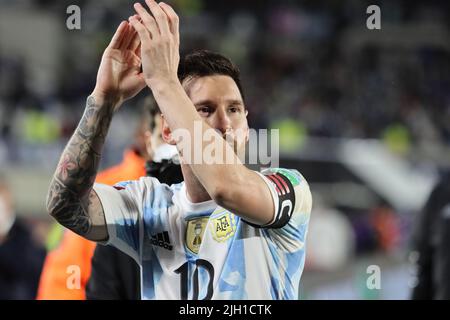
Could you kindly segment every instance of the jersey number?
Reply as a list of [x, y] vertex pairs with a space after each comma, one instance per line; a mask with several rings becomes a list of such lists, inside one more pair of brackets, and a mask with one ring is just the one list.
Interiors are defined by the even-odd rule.
[[[201, 300], [209, 300], [212, 298], [213, 292], [214, 266], [208, 261], [202, 259], [198, 259], [196, 262], [196, 266], [195, 271], [193, 277], [193, 295], [192, 300], [199, 300], [199, 268], [204, 268], [208, 272], [209, 278], [207, 289], [207, 295]], [[192, 280], [189, 279], [189, 262], [185, 262], [180, 268], [174, 271], [180, 275], [180, 282], [181, 300], [188, 300], [188, 282]]]

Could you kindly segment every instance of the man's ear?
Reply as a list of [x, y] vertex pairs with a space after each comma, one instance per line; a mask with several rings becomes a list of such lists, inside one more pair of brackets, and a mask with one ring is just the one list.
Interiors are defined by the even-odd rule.
[[174, 139], [172, 137], [171, 131], [166, 120], [165, 119], [163, 115], [161, 115], [161, 128], [162, 126], [161, 132], [163, 141], [168, 144], [172, 145], [176, 145], [176, 143]]
[[148, 160], [152, 160], [154, 156], [154, 149], [152, 145], [152, 133], [150, 130], [146, 130], [144, 133], [144, 139], [145, 149], [147, 153], [148, 157]]
[[[249, 141], [249, 132], [248, 119], [247, 121], [247, 125], [245, 138], [245, 142], [248, 143]], [[247, 119], [248, 113], [248, 109], [245, 109], [245, 116]]]

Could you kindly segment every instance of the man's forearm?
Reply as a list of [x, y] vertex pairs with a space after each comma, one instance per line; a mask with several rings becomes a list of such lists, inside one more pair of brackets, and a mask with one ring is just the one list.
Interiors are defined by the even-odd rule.
[[98, 96], [88, 96], [85, 112], [77, 128], [62, 154], [58, 165], [50, 186], [47, 201], [47, 207], [48, 211], [59, 223], [80, 235], [85, 236], [90, 233], [93, 226], [99, 217], [91, 217], [87, 209], [91, 204], [91, 197], [95, 196], [91, 192], [96, 176], [103, 147], [105, 140], [111, 121], [114, 110], [114, 102], [106, 100]]
[[[198, 114], [192, 102], [187, 95], [179, 82], [175, 81], [168, 84], [162, 83], [156, 88], [151, 88], [154, 96], [173, 134], [178, 130], [186, 130], [190, 133], [191, 137], [195, 139], [195, 123], [201, 123], [201, 128], [200, 137], [206, 136], [207, 130], [212, 135], [216, 135], [216, 141], [223, 138], [207, 124], [202, 119]], [[217, 188], [217, 183], [229, 184], [225, 179], [234, 178], [239, 171], [245, 169], [241, 162], [230, 146], [224, 141], [214, 150], [214, 154], [210, 162], [216, 164], [207, 164], [204, 159], [199, 163], [195, 163], [192, 157], [194, 153], [200, 153], [203, 157], [203, 151], [207, 144], [202, 140], [198, 145], [202, 150], [194, 150], [195, 145], [193, 140], [187, 139], [186, 141], [182, 141], [182, 143], [190, 142], [190, 145], [186, 145], [178, 146], [181, 150], [191, 152], [191, 163], [188, 163], [195, 174], [205, 188], [211, 195]], [[228, 159], [230, 164], [226, 165], [220, 165], [226, 163]]]

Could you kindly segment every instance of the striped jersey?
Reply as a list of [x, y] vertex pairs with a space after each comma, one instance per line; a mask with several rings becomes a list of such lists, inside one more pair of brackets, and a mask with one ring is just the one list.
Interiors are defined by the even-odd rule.
[[144, 177], [139, 180], [122, 182], [113, 187], [96, 183], [94, 188], [102, 203], [108, 227], [109, 238], [106, 244], [114, 246], [134, 258], [141, 268], [141, 299], [187, 299], [191, 300], [208, 299], [297, 299], [305, 258], [305, 243], [312, 203], [311, 193], [307, 182], [298, 171], [272, 167], [259, 173], [270, 189], [275, 209], [274, 219], [269, 225], [259, 226], [249, 223], [211, 200], [199, 203], [191, 203], [187, 197], [185, 182], [168, 186], [151, 177]]

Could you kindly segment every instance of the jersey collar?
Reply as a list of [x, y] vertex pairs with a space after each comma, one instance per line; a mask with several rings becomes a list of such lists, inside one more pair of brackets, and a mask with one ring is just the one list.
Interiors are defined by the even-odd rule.
[[187, 219], [197, 216], [202, 216], [209, 215], [217, 208], [217, 204], [212, 200], [202, 202], [194, 203], [189, 200], [187, 196], [187, 192], [185, 183], [182, 183], [181, 189], [179, 194], [180, 196], [180, 203], [183, 213], [184, 217]]

